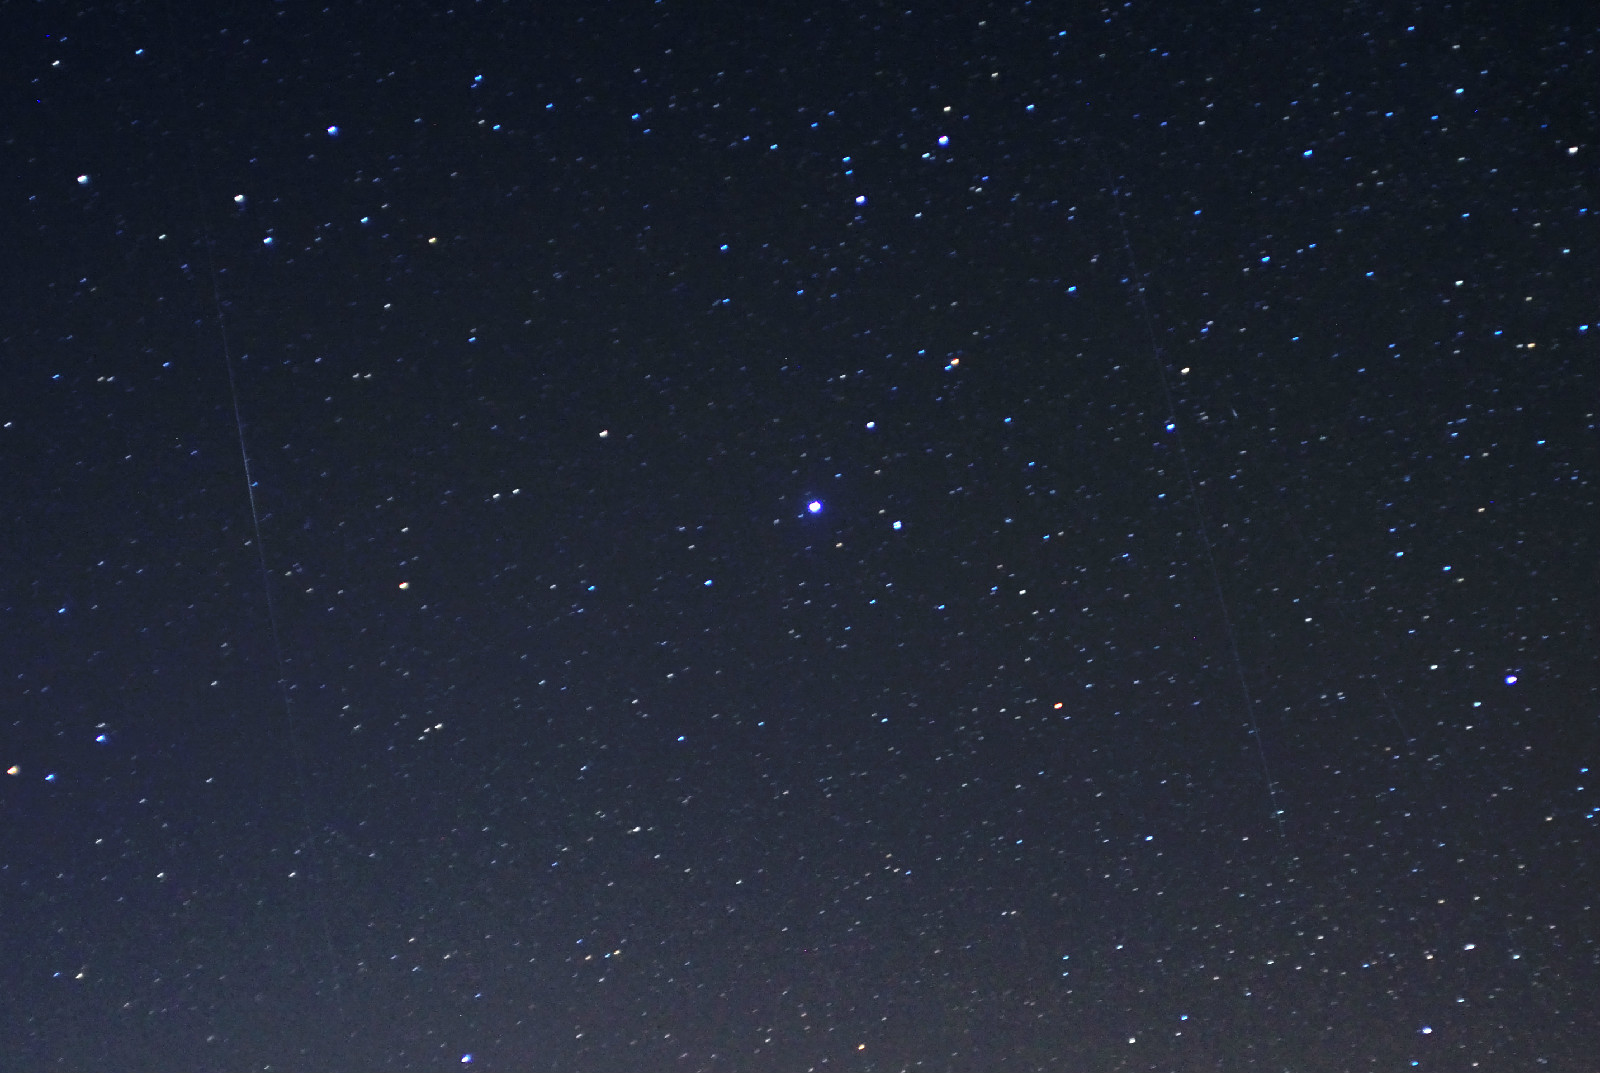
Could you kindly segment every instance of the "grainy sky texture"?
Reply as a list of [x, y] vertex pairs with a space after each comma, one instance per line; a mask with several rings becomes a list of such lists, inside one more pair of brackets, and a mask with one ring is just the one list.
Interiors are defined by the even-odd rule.
[[262, 3], [7, 6], [0, 337], [0, 1068], [23, 1070], [531, 1070], [1588, 1071], [1600, 1049], [1596, 425], [1600, 290], [1600, 32], [1588, 5], [1317, 3], [1110, 4]]

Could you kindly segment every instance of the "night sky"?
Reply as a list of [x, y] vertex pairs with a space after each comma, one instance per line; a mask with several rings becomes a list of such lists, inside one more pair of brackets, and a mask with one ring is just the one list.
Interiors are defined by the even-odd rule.
[[1600, 334], [1600, 28], [1587, 4], [974, 4], [404, 3], [64, 4], [6, 8], [0, 430], [0, 1069], [525, 1070], [1594, 1071], [1600, 1038], [1600, 666], [1596, 654]]

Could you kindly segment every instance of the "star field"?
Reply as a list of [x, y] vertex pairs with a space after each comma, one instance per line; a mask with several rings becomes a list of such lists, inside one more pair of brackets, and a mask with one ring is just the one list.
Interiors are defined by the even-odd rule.
[[1600, 1046], [1597, 928], [1596, 383], [1600, 33], [1581, 11], [1407, 5], [755, 6], [285, 3], [219, 9], [37, 5], [14, 20], [3, 232], [10, 265], [0, 432], [8, 539], [0, 543], [0, 1069], [208, 1069], [1585, 1071]]

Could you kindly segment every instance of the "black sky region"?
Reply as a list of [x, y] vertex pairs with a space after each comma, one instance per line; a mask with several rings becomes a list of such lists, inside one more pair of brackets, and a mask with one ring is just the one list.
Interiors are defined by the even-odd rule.
[[1600, 25], [1588, 5], [1324, 3], [372, 3], [50, 3], [5, 6], [0, 635], [0, 1069], [544, 1070], [1587, 1071], [1598, 1052], [1596, 539]]

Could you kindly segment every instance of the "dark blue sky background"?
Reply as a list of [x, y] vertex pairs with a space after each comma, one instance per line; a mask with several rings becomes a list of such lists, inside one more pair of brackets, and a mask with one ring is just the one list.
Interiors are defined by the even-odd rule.
[[1577, 5], [1079, 5], [301, 4], [29, 5], [8, 18], [3, 245], [10, 270], [0, 341], [0, 670], [0, 1068], [119, 1069], [1585, 1070], [1600, 1046], [1597, 931], [1596, 384], [1600, 31]]

